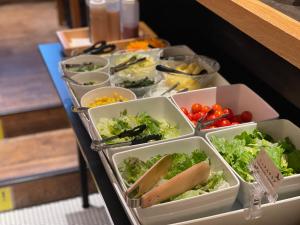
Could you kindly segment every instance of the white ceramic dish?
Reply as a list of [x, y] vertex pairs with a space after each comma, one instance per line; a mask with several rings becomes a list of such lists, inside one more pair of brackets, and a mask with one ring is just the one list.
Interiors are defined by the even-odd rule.
[[[250, 111], [253, 115], [253, 121], [261, 121], [273, 119], [278, 118], [279, 114], [266, 102], [259, 96], [253, 91], [245, 85], [241, 84], [233, 84], [235, 85], [230, 85], [208, 88], [193, 91], [182, 93], [175, 94], [171, 98], [175, 104], [178, 108], [182, 107], [191, 108], [192, 104], [197, 103], [204, 105], [212, 106], [213, 104], [217, 103], [224, 107], [228, 107], [232, 109], [235, 115], [242, 113], [244, 111]], [[200, 135], [203, 136], [208, 132], [224, 129], [229, 127], [222, 127], [218, 128], [214, 128], [200, 131]], [[241, 126], [239, 125], [233, 125], [236, 126]], [[190, 121], [191, 125], [193, 123]]]
[[97, 88], [108, 86], [110, 86], [110, 77], [108, 73], [102, 72], [86, 72], [82, 73], [78, 73], [73, 76], [72, 75], [72, 79], [79, 82], [79, 83], [83, 83], [93, 81], [97, 82], [96, 83], [92, 85], [79, 85], [69, 82], [70, 87], [71, 87], [74, 92], [74, 93], [78, 100], [79, 99], [85, 94], [88, 92]]
[[66, 68], [66, 64], [77, 64], [90, 63], [90, 62], [101, 66], [102, 67], [93, 71], [87, 71], [90, 72], [100, 72], [100, 71], [104, 72], [108, 72], [109, 66], [109, 60], [106, 58], [100, 56], [92, 55], [79, 55], [65, 60], [60, 62], [60, 67], [64, 75], [68, 76], [72, 76], [78, 73], [84, 73], [82, 72], [73, 72], [67, 69]]
[[[185, 137], [194, 136], [194, 130], [190, 123], [186, 119], [169, 99], [165, 97], [157, 97], [153, 98], [139, 99], [134, 101], [124, 102], [116, 104], [107, 105], [99, 107], [92, 108], [88, 110], [88, 114], [91, 121], [91, 128], [90, 133], [94, 134], [93, 135], [93, 139], [101, 140], [101, 136], [97, 130], [97, 124], [100, 118], [114, 118], [119, 117], [120, 113], [126, 109], [129, 114], [135, 115], [140, 112], [146, 112], [154, 118], [159, 119], [165, 119], [170, 123], [178, 125], [178, 127], [180, 134], [176, 139]], [[110, 159], [112, 154], [122, 151], [138, 147], [148, 145], [155, 143], [163, 142], [172, 140], [174, 139], [169, 139], [165, 140], [162, 140], [149, 143], [140, 144], [132, 146], [128, 146], [111, 148], [106, 151]]]
[[[105, 97], [113, 97], [115, 93], [120, 95], [123, 97], [128, 99], [128, 101], [137, 99], [136, 98], [136, 95], [131, 91], [128, 89], [123, 88], [119, 87], [102, 87], [90, 91], [83, 95], [80, 101], [80, 105], [83, 107], [87, 107], [92, 103], [94, 102], [96, 98]], [[111, 103], [114, 104], [116, 103]]]
[[226, 180], [230, 185], [230, 187], [226, 188], [199, 196], [181, 200], [158, 204], [145, 209], [139, 208], [134, 210], [142, 224], [166, 224], [197, 218], [202, 215], [210, 215], [227, 211], [231, 208], [236, 198], [239, 186], [239, 182], [223, 159], [221, 158], [215, 153], [204, 139], [200, 137], [192, 137], [188, 138], [152, 145], [118, 153], [113, 155], [113, 162], [114, 168], [117, 172], [117, 176], [124, 191], [127, 190], [117, 166], [125, 159], [129, 157], [137, 157], [142, 160], [146, 160], [158, 154], [183, 153], [190, 153], [196, 149], [201, 149], [207, 154], [211, 161], [211, 167], [212, 171], [223, 170], [225, 175]]
[[[257, 123], [247, 124], [240, 126], [232, 127], [225, 130], [221, 130], [207, 133], [206, 138], [215, 151], [218, 152], [218, 151], [211, 142], [210, 139], [212, 136], [221, 137], [231, 140], [235, 136], [245, 131], [251, 131], [256, 128], [272, 136], [276, 140], [283, 139], [288, 136], [295, 145], [297, 149], [300, 149], [300, 129], [295, 125], [289, 121], [281, 119], [282, 120], [275, 120], [265, 121]], [[282, 199], [292, 197], [290, 196], [300, 195], [300, 174], [284, 177], [283, 182], [278, 190], [279, 196]], [[246, 208], [249, 204], [249, 194], [251, 186], [251, 183], [247, 182], [239, 175], [235, 172], [241, 182], [241, 186], [238, 197], [239, 200]]]

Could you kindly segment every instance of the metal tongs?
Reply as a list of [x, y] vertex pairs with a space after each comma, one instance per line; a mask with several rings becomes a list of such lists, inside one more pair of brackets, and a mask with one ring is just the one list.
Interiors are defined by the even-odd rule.
[[208, 116], [213, 114], [214, 112], [214, 110], [212, 109], [210, 110], [202, 117], [197, 121], [196, 128], [196, 133], [200, 132], [203, 129], [208, 126], [213, 124], [217, 121], [228, 116], [230, 114], [224, 114], [214, 119], [210, 120], [206, 120], [206, 119]]
[[[145, 125], [140, 125], [130, 130], [126, 130], [117, 135], [99, 140], [93, 140], [91, 146], [92, 149], [96, 151], [100, 151], [107, 148], [111, 148], [118, 147], [134, 145], [145, 143], [146, 143], [153, 140], [160, 140], [162, 139], [162, 135], [158, 134], [154, 134], [141, 137], [137, 136], [140, 134], [148, 127]], [[117, 143], [112, 144], [108, 144], [105, 142], [111, 141], [117, 138], [123, 138], [126, 137], [135, 137], [134, 139], [130, 141]]]
[[146, 57], [138, 58], [135, 56], [130, 57], [127, 61], [126, 59], [126, 61], [115, 66], [110, 68], [110, 73], [113, 74], [122, 70], [126, 69], [130, 66], [143, 61], [146, 60]]
[[85, 49], [81, 52], [74, 51], [72, 52], [72, 56], [75, 56], [83, 54], [97, 55], [98, 54], [107, 54], [112, 52], [116, 49], [116, 45], [112, 44], [107, 44], [107, 42], [105, 41], [100, 41], [94, 44], [90, 47]]

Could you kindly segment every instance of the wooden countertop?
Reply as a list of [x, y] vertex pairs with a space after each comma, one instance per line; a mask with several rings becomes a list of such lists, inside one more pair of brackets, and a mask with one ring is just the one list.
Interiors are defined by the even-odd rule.
[[300, 22], [280, 12], [268, 5], [258, 0], [196, 0], [201, 4], [221, 17], [272, 51], [300, 69]]

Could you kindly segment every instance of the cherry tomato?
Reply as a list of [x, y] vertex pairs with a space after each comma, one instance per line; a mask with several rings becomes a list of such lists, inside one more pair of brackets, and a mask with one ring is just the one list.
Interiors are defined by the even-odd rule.
[[215, 104], [212, 106], [212, 110], [213, 109], [216, 111], [222, 111], [222, 106], [219, 104]]
[[203, 114], [204, 113], [198, 112], [196, 114], [195, 112], [192, 116], [192, 120], [197, 121], [201, 118], [202, 118]]
[[197, 126], [197, 121], [192, 121], [195, 127]]
[[192, 113], [188, 113], [187, 118], [188, 116], [189, 120], [191, 120], [192, 122], [193, 118], [193, 114]]
[[196, 113], [202, 111], [202, 105], [198, 103], [194, 103], [191, 108], [192, 113]]
[[238, 122], [232, 122], [231, 125], [237, 125], [241, 123]]
[[211, 108], [208, 106], [202, 106], [202, 112], [207, 113]]
[[234, 116], [233, 111], [229, 108], [224, 108], [223, 110], [223, 114], [227, 114], [229, 115], [225, 118], [228, 118], [230, 121]]
[[231, 118], [231, 122], [235, 122], [242, 123], [242, 121], [240, 115], [236, 115]]
[[223, 115], [223, 112], [220, 110], [216, 110], [214, 113], [214, 115], [217, 117], [221, 117], [219, 116]]
[[218, 117], [214, 114], [210, 115], [205, 119], [208, 120], [213, 120], [217, 118]]
[[240, 116], [242, 121], [245, 122], [250, 122], [252, 119], [252, 113], [248, 111], [243, 111], [245, 112], [242, 112], [241, 116]]
[[188, 113], [189, 113], [187, 108], [186, 107], [182, 107], [180, 108], [182, 112], [186, 115], [188, 115]]
[[227, 119], [221, 119], [217, 121], [216, 125], [219, 127], [230, 126], [231, 124], [231, 122]]

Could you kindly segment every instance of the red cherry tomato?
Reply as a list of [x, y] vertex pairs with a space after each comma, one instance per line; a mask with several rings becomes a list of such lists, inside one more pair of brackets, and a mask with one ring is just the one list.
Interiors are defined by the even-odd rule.
[[197, 126], [197, 121], [192, 121], [195, 127]]
[[250, 122], [252, 119], [252, 113], [248, 111], [243, 111], [245, 112], [242, 112], [241, 116], [240, 116], [242, 121], [245, 122]]
[[211, 108], [208, 106], [202, 106], [202, 112], [207, 113], [209, 111], [210, 111]]
[[216, 110], [214, 113], [215, 116], [218, 117], [222, 116], [223, 114], [224, 113], [220, 110]]
[[188, 113], [187, 118], [188, 116], [189, 120], [191, 120], [192, 122], [193, 118], [193, 114], [192, 113]]
[[202, 105], [198, 103], [194, 103], [191, 108], [192, 113], [196, 113], [202, 111]]
[[224, 108], [223, 110], [223, 114], [227, 114], [229, 115], [225, 118], [228, 118], [230, 121], [234, 116], [233, 111], [229, 108]]
[[217, 118], [215, 114], [211, 114], [213, 115], [209, 115], [207, 118], [206, 116], [206, 120], [213, 120]]
[[214, 104], [213, 106], [212, 104], [212, 109], [214, 109], [216, 111], [222, 111], [222, 106], [219, 104]]
[[235, 122], [242, 123], [242, 121], [240, 115], [236, 115], [231, 118], [231, 122]]
[[202, 118], [203, 114], [204, 113], [198, 112], [196, 114], [195, 112], [192, 116], [192, 120], [197, 121], [201, 118]]
[[241, 123], [238, 122], [232, 122], [231, 125], [237, 125]]
[[217, 121], [216, 125], [219, 127], [230, 126], [231, 124], [231, 122], [227, 119], [221, 119]]
[[187, 108], [186, 107], [182, 107], [180, 108], [182, 112], [186, 115], [188, 115], [188, 113], [189, 113]]

